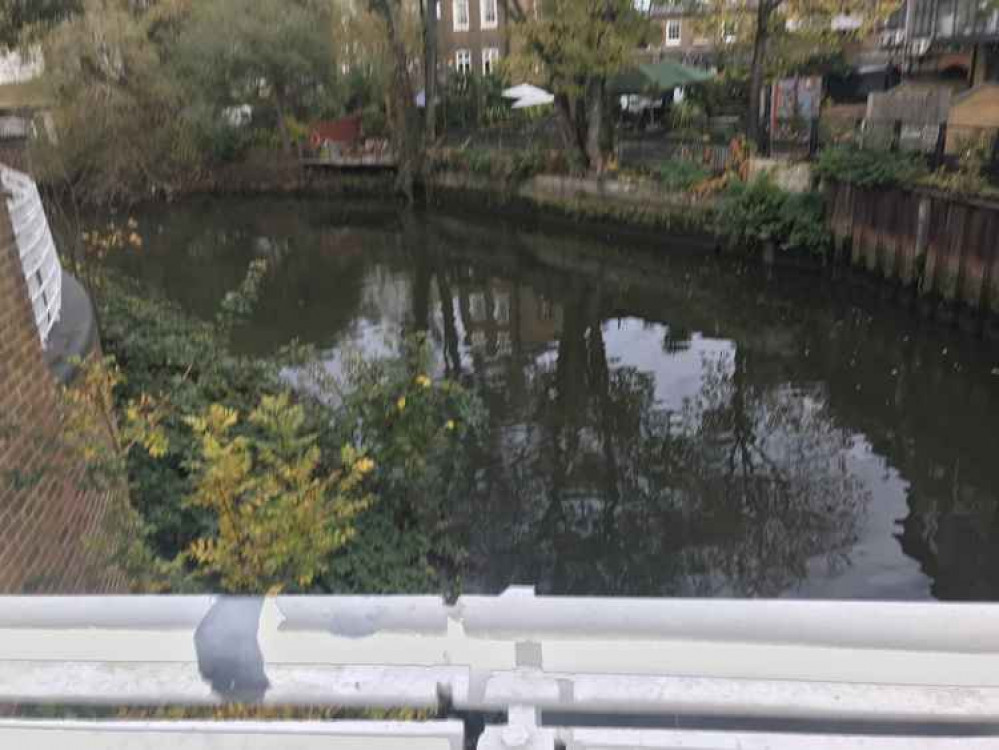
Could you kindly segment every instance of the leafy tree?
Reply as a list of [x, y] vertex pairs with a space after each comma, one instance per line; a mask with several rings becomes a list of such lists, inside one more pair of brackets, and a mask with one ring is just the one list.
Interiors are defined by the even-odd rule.
[[47, 65], [46, 83], [58, 105], [54, 113], [58, 142], [39, 148], [37, 167], [44, 181], [64, 183], [95, 202], [119, 202], [170, 184], [179, 175], [189, 175], [197, 170], [198, 155], [181, 118], [176, 115], [185, 104], [182, 92], [163, 63], [169, 52], [163, 37], [159, 42], [151, 38], [152, 23], [166, 16], [134, 11], [126, 0], [83, 0], [82, 12], [61, 23], [44, 38], [43, 49]]
[[438, 52], [436, 0], [422, 0], [420, 6], [424, 29], [424, 51], [423, 60], [424, 64], [425, 102], [425, 137], [427, 145], [432, 145], [436, 139], [437, 117], [436, 113], [437, 97], [437, 80]]
[[407, 21], [407, 7], [403, 0], [368, 0], [368, 10], [381, 20], [385, 29], [391, 63], [389, 114], [390, 127], [394, 142], [397, 161], [397, 186], [411, 204], [414, 200], [415, 179], [423, 169], [424, 151], [422, 147], [419, 118], [415, 102], [415, 94], [409, 71], [411, 56], [408, 50], [406, 33]]
[[385, 95], [390, 83], [392, 66], [386, 31], [382, 20], [365, 6], [344, 0], [335, 0], [332, 4], [334, 60], [342, 61], [345, 74], [345, 107], [348, 112], [376, 110], [383, 111], [385, 107]]
[[633, 0], [546, 0], [536, 14], [525, 13], [518, 0], [513, 0], [513, 14], [518, 20], [514, 32], [519, 51], [511, 62], [511, 69], [537, 82], [554, 93], [558, 121], [565, 142], [583, 166], [598, 172], [605, 168], [612, 134], [609, 128], [608, 81], [632, 62], [633, 53], [648, 31], [647, 18], [637, 9]]
[[327, 4], [302, 0], [208, 0], [195, 5], [172, 53], [183, 78], [191, 84], [190, 93], [207, 109], [209, 117], [218, 118], [226, 107], [247, 104], [261, 104], [272, 108], [285, 153], [290, 154], [294, 148], [286, 119], [299, 109], [330, 93], [333, 79], [333, 59], [331, 13]]

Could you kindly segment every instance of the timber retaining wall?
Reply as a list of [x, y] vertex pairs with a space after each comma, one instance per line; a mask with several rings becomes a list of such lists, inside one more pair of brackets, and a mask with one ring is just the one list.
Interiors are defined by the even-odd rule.
[[921, 296], [957, 307], [964, 307], [983, 314], [999, 314], [999, 203], [923, 190], [901, 190], [867, 189], [844, 183], [831, 183], [826, 186], [827, 220], [836, 242], [836, 251], [839, 258], [913, 290]]

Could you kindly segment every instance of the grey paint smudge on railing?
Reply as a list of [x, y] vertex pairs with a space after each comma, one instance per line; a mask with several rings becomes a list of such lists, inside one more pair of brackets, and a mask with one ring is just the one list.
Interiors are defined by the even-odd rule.
[[225, 700], [244, 703], [256, 703], [262, 701], [270, 684], [266, 676], [264, 658], [259, 645], [258, 632], [264, 598], [227, 598], [218, 600], [196, 629], [194, 638], [199, 670], [203, 678], [210, 683], [214, 691]]

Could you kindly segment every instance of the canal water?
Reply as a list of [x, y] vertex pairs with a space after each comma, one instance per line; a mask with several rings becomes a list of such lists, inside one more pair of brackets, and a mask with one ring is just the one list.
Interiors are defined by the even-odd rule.
[[477, 458], [479, 492], [468, 499], [469, 570], [464, 590], [496, 593], [511, 584], [534, 584], [540, 593], [562, 594], [999, 600], [999, 348], [924, 320], [868, 284], [797, 271], [771, 271], [716, 256], [703, 243], [666, 236], [639, 237], [483, 215], [400, 213], [369, 205], [271, 199], [204, 199], [149, 210], [137, 216], [145, 247], [119, 258], [124, 268], [198, 316], [211, 317], [225, 293], [240, 284], [251, 258], [266, 257], [273, 265], [251, 323], [236, 332], [236, 345], [245, 352], [267, 354], [296, 338], [319, 346], [333, 369], [347, 349], [378, 355], [395, 350], [407, 331], [427, 330], [436, 351], [439, 374], [459, 378], [481, 396], [488, 410], [488, 432]]

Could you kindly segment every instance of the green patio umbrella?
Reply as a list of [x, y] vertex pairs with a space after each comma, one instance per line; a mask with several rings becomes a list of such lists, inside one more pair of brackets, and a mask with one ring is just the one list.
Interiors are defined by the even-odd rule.
[[676, 62], [665, 61], [657, 63], [640, 64], [623, 72], [612, 78], [609, 89], [612, 94], [659, 94], [671, 91], [676, 88], [706, 81], [714, 77], [710, 72], [686, 66]]

